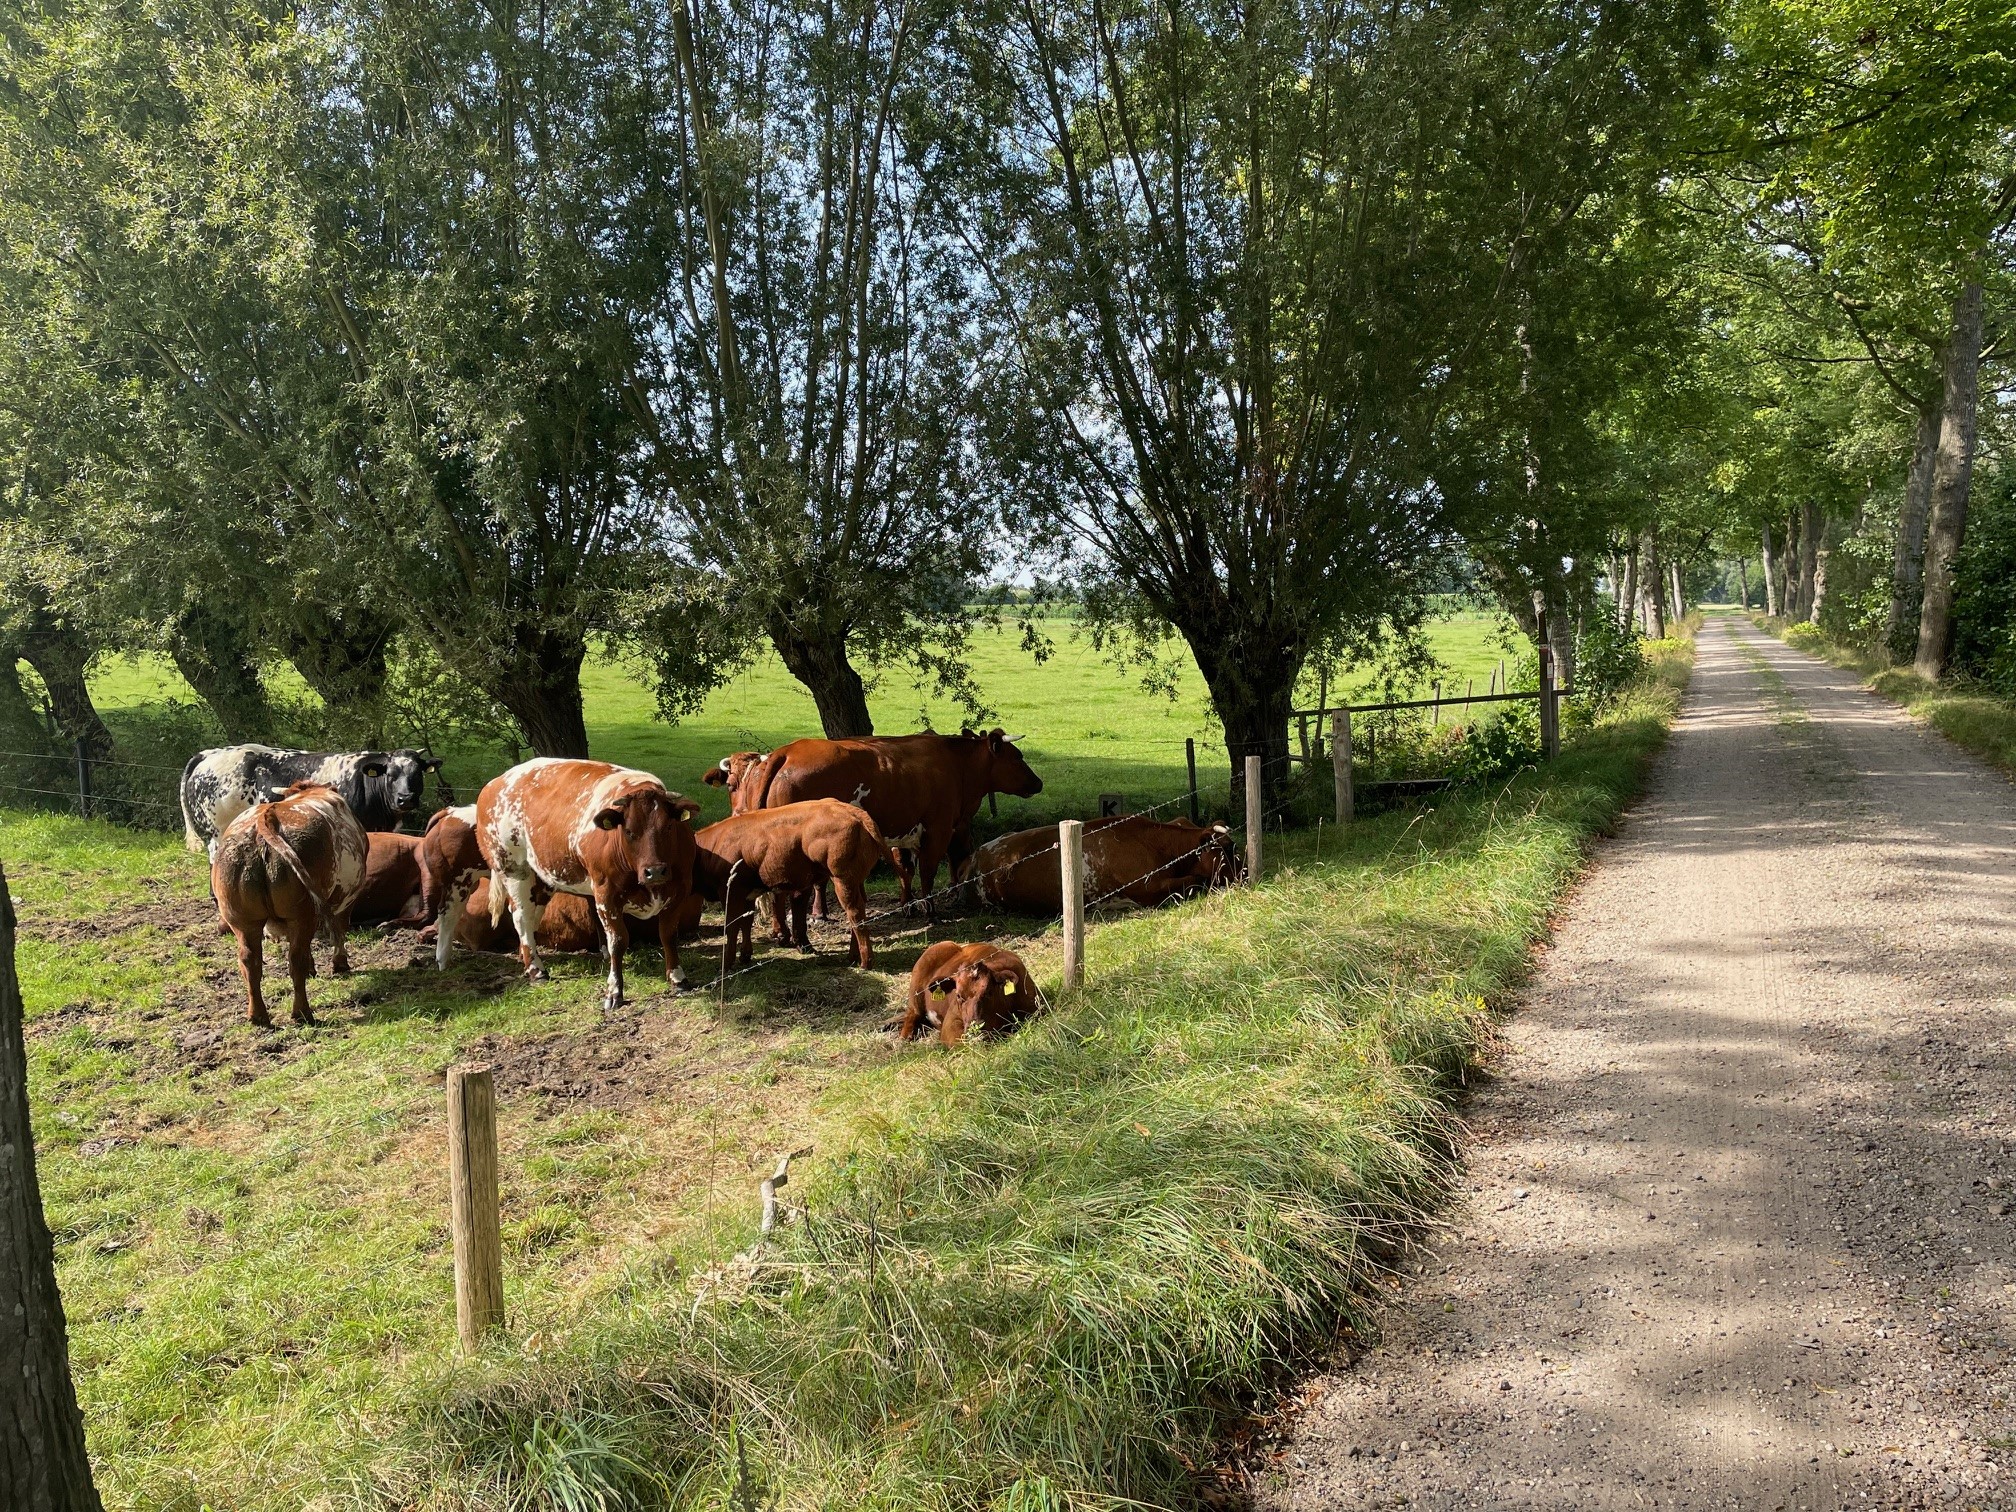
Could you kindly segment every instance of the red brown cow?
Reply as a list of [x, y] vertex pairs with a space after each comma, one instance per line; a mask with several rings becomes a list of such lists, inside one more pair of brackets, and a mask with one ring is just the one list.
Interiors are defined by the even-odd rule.
[[[542, 909], [537, 936], [540, 949], [568, 954], [599, 954], [603, 949], [603, 938], [591, 898], [565, 893], [554, 893]], [[507, 913], [493, 920], [489, 911], [490, 882], [486, 876], [478, 880], [454, 931], [454, 940], [467, 951], [487, 953], [516, 952], [519, 939]], [[679, 938], [697, 935], [705, 900], [701, 893], [691, 892], [680, 906], [675, 925]], [[449, 925], [444, 914], [440, 926], [445, 931]]]
[[874, 822], [860, 807], [830, 799], [817, 799], [740, 814], [700, 829], [694, 837], [699, 850], [697, 878], [704, 891], [723, 902], [729, 964], [747, 963], [753, 954], [754, 896], [767, 891], [771, 895], [780, 927], [789, 908], [793, 938], [800, 949], [810, 949], [805, 916], [814, 891], [830, 879], [852, 927], [856, 961], [866, 969], [873, 955], [866, 927], [866, 877], [884, 859], [903, 872], [904, 866]]
[[[1237, 881], [1244, 876], [1244, 863], [1226, 825], [1199, 826], [1183, 820], [1157, 821], [1137, 815], [1086, 821], [1083, 843], [1086, 902], [1120, 900], [1147, 907]], [[1062, 896], [1057, 827], [1052, 825], [1000, 837], [977, 849], [960, 868], [961, 877], [974, 883], [982, 901], [1016, 912], [1041, 915], [1061, 914]]]
[[724, 788], [731, 798], [731, 814], [740, 814], [748, 810], [750, 792], [744, 791], [744, 779], [765, 760], [765, 753], [744, 751], [730, 754], [702, 777], [704, 784]]
[[435, 945], [437, 969], [446, 969], [452, 942], [458, 938], [462, 922], [479, 885], [489, 876], [476, 834], [476, 805], [444, 808], [432, 815], [416, 849], [416, 864], [419, 875], [419, 904], [391, 922], [392, 927], [420, 929], [436, 923]]
[[222, 922], [238, 939], [238, 956], [248, 995], [250, 1022], [261, 1027], [271, 1025], [262, 989], [264, 936], [288, 942], [293, 1022], [314, 1023], [305, 985], [313, 970], [312, 940], [325, 921], [333, 935], [332, 971], [339, 976], [349, 972], [345, 942], [351, 906], [364, 881], [367, 857], [365, 832], [336, 790], [321, 783], [296, 783], [279, 799], [257, 805], [239, 816], [218, 839], [212, 863], [212, 888]]
[[925, 733], [904, 736], [797, 740], [775, 749], [744, 781], [750, 811], [822, 797], [856, 804], [872, 817], [880, 832], [904, 846], [915, 829], [923, 891], [929, 893], [939, 866], [956, 844], [963, 844], [981, 802], [993, 791], [1031, 798], [1044, 787], [1011, 738], [998, 729], [984, 735], [970, 733], [953, 736]]
[[1039, 998], [1032, 978], [1018, 955], [987, 942], [966, 945], [943, 940], [929, 947], [918, 959], [910, 976], [908, 1009], [897, 1033], [902, 1040], [918, 1038], [926, 1026], [935, 1028], [944, 1046], [956, 1046], [970, 1032], [1002, 1033], [1036, 1012]]
[[697, 802], [670, 791], [652, 774], [602, 762], [561, 758], [537, 758], [512, 768], [485, 786], [477, 801], [476, 827], [480, 851], [491, 873], [490, 916], [500, 920], [507, 902], [519, 937], [519, 953], [529, 978], [540, 979], [537, 936], [541, 907], [534, 888], [592, 897], [609, 950], [604, 1006], [612, 1010], [624, 1001], [623, 960], [629, 937], [627, 918], [656, 919], [670, 984], [676, 989], [686, 984], [676, 945], [677, 919], [693, 882], [695, 850], [690, 820], [700, 811]]
[[418, 907], [422, 889], [419, 859], [420, 837], [391, 832], [367, 832], [367, 858], [364, 880], [349, 912], [352, 926], [365, 926], [398, 921]]

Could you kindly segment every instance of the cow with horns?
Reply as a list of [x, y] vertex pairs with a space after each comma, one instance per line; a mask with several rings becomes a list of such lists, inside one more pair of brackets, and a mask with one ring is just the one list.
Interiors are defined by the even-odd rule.
[[214, 858], [217, 838], [244, 812], [304, 781], [333, 788], [365, 831], [392, 831], [420, 808], [426, 776], [440, 769], [442, 760], [413, 749], [330, 753], [247, 744], [200, 751], [185, 765], [180, 784], [180, 804], [185, 823], [185, 843], [190, 851], [208, 850]]

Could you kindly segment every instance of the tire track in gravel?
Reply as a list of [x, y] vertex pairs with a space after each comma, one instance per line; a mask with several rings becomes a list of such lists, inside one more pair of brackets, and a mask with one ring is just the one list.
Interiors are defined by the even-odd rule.
[[1648, 793], [1569, 900], [1508, 1038], [1499, 1076], [1466, 1110], [1475, 1140], [1465, 1196], [1382, 1319], [1382, 1341], [1312, 1386], [1313, 1402], [1254, 1491], [1267, 1512], [1350, 1507], [2016, 1508], [2016, 824], [2016, 788], [1842, 673], [1730, 619], [1703, 631], [1693, 683]]

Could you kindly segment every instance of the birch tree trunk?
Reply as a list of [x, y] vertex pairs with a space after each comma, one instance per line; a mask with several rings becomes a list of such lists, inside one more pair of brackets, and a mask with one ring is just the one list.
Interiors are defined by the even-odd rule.
[[1809, 623], [1819, 624], [1826, 603], [1829, 565], [1832, 551], [1832, 521], [1822, 521], [1816, 534], [1814, 577], [1811, 604], [1807, 618]]
[[1935, 404], [1920, 408], [1913, 454], [1907, 474], [1893, 557], [1893, 589], [1885, 621], [1884, 644], [1894, 661], [1900, 662], [1915, 649], [1915, 626], [1920, 611], [1923, 563], [1934, 466], [1940, 430], [1940, 407]]
[[1686, 612], [1680, 563], [1669, 559], [1667, 566], [1673, 616], [1676, 621], [1684, 620]]
[[68, 1362], [66, 1326], [54, 1271], [52, 1239], [43, 1213], [37, 1178], [27, 1090], [22, 1001], [14, 966], [15, 919], [4, 876], [0, 873], [0, 1383], [0, 1402], [0, 1507], [23, 1512], [100, 1512]]
[[1954, 572], [1964, 535], [1976, 441], [1979, 365], [1983, 336], [1983, 292], [1980, 282], [1968, 283], [1956, 304], [1953, 329], [1945, 350], [1939, 443], [1935, 455], [1925, 550], [1919, 632], [1914, 671], [1931, 681], [1940, 679], [1946, 670], [1953, 638]]
[[1776, 618], [1781, 614], [1781, 580], [1773, 570], [1773, 548], [1769, 524], [1760, 527], [1761, 552], [1760, 559], [1767, 616]]

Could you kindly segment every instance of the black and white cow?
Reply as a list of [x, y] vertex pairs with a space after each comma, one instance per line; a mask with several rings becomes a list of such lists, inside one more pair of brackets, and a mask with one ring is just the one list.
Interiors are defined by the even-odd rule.
[[276, 748], [247, 744], [198, 752], [185, 767], [180, 784], [180, 802], [185, 821], [185, 843], [190, 851], [207, 850], [214, 856], [217, 839], [239, 815], [259, 803], [272, 800], [297, 781], [323, 783], [337, 790], [365, 831], [391, 831], [420, 807], [426, 775], [439, 769], [442, 760], [412, 749], [331, 753]]

